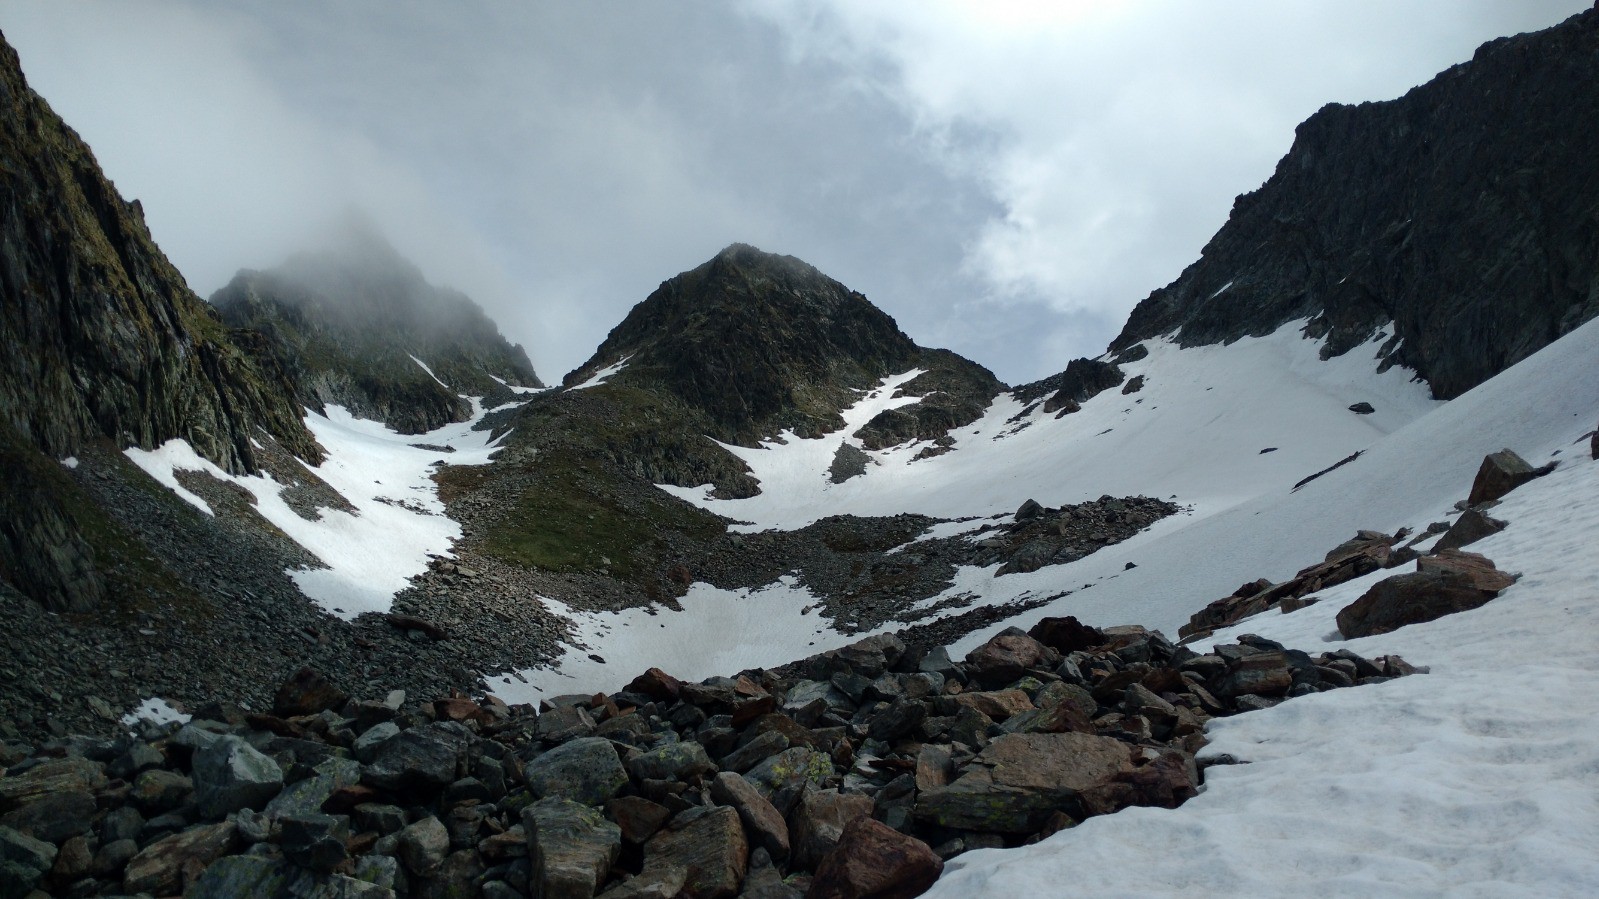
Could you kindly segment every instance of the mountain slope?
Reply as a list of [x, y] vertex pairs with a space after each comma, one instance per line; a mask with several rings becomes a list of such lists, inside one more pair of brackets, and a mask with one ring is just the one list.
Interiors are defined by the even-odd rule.
[[294, 379], [298, 401], [321, 413], [329, 403], [343, 406], [358, 416], [379, 420], [406, 434], [418, 434], [469, 418], [472, 409], [462, 395], [481, 397], [495, 405], [515, 395], [508, 387], [542, 387], [522, 347], [509, 344], [479, 307], [464, 295], [428, 284], [416, 267], [398, 255], [370, 226], [356, 222], [333, 246], [294, 257], [274, 271], [243, 271], [210, 299], [228, 325], [260, 333], [262, 340], [256, 351]]
[[1599, 127], [1599, 10], [1589, 10], [1552, 29], [1488, 42], [1473, 57], [1396, 100], [1355, 106], [1329, 105], [1300, 125], [1292, 148], [1263, 187], [1238, 199], [1227, 223], [1176, 281], [1141, 301], [1110, 348], [1115, 352], [1174, 330], [1185, 347], [1265, 334], [1291, 320], [1310, 318], [1307, 334], [1329, 337], [1324, 352], [1337, 355], [1393, 323], [1383, 359], [1414, 369], [1431, 384], [1435, 398], [1452, 399], [1599, 313]]
[[152, 240], [137, 203], [126, 203], [100, 171], [88, 148], [27, 85], [14, 51], [0, 39], [0, 297], [0, 442], [13, 457], [4, 468], [5, 489], [0, 492], [0, 577], [49, 607], [83, 611], [99, 604], [108, 591], [106, 568], [122, 557], [109, 546], [118, 540], [80, 494], [48, 477], [30, 474], [35, 462], [71, 457], [93, 440], [146, 448], [180, 437], [227, 471], [255, 471], [263, 463], [259, 440], [274, 440], [302, 460], [319, 461], [322, 451], [304, 427], [281, 372], [258, 364], [231, 342], [229, 331], [195, 295]]

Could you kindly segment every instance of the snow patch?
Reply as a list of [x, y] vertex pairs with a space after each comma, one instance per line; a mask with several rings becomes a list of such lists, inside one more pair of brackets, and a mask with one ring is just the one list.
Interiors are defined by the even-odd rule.
[[[320, 467], [306, 467], [344, 497], [356, 510], [355, 514], [323, 507], [312, 522], [302, 517], [283, 500], [284, 485], [266, 475], [233, 476], [198, 455], [186, 441], [172, 440], [151, 452], [131, 447], [126, 453], [145, 472], [208, 515], [214, 513], [206, 502], [177, 483], [176, 471], [198, 471], [245, 488], [256, 498], [255, 510], [328, 567], [288, 571], [302, 591], [329, 612], [347, 619], [362, 613], [387, 611], [395, 594], [408, 586], [409, 579], [424, 570], [430, 555], [447, 556], [461, 532], [458, 524], [446, 516], [431, 475], [437, 465], [485, 465], [503, 438], [492, 440], [488, 432], [472, 430], [484, 413], [480, 401], [473, 399], [473, 415], [467, 422], [450, 424], [422, 435], [400, 435], [378, 422], [353, 417], [343, 406], [328, 406], [326, 416], [308, 412], [304, 422], [328, 454]], [[447, 457], [412, 444], [446, 445], [456, 450]]]
[[416, 356], [408, 354], [411, 359], [420, 367], [437, 383], [441, 386], [450, 389], [449, 385], [442, 381], [432, 370], [432, 369]]
[[159, 725], [174, 723], [188, 723], [191, 719], [190, 715], [176, 710], [166, 700], [156, 697], [146, 699], [120, 719], [120, 723], [126, 727], [135, 727], [142, 721], [152, 721]]
[[80, 463], [78, 459], [74, 456], [70, 456], [59, 460], [60, 464], [69, 469], [76, 469]]
[[1235, 282], [1230, 280], [1220, 288], [1210, 295], [1209, 299], [1214, 299], [1220, 296], [1230, 289]]
[[605, 383], [608, 379], [624, 369], [632, 354], [600, 370], [584, 382], [569, 389], [575, 390], [586, 389], [598, 386]]
[[[555, 668], [529, 670], [488, 680], [490, 691], [509, 702], [535, 703], [542, 697], [575, 693], [616, 692], [649, 667], [659, 667], [680, 680], [691, 681], [794, 660], [846, 645], [876, 632], [842, 635], [833, 630], [821, 612], [817, 598], [791, 575], [757, 589], [728, 590], [697, 582], [677, 601], [682, 611], [660, 606], [614, 612], [583, 612], [542, 596], [545, 606], [574, 623], [577, 640]], [[600, 655], [605, 661], [596, 661], [588, 653]]]

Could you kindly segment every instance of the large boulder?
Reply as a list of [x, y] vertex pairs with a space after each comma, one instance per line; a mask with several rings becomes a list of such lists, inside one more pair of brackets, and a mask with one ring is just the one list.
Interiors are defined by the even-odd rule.
[[525, 779], [530, 790], [538, 797], [563, 797], [586, 805], [599, 806], [614, 796], [628, 783], [628, 775], [610, 741], [604, 738], [591, 737], [572, 740], [535, 758], [525, 767]]
[[589, 899], [608, 878], [621, 850], [622, 832], [617, 825], [604, 819], [596, 810], [564, 798], [545, 798], [523, 811], [523, 826], [526, 833], [531, 867], [530, 884], [532, 895], [550, 899]]
[[190, 872], [201, 870], [217, 859], [234, 851], [238, 844], [237, 826], [231, 821], [192, 828], [166, 837], [147, 846], [129, 861], [123, 875], [123, 889], [130, 893], [148, 893], [159, 896], [174, 895], [184, 891]]
[[1521, 485], [1542, 475], [1548, 473], [1548, 469], [1535, 469], [1514, 451], [1507, 448], [1485, 456], [1474, 481], [1466, 503], [1472, 506], [1498, 500]]
[[8, 827], [0, 826], [0, 896], [4, 899], [21, 899], [28, 894], [52, 868], [58, 853], [57, 846], [34, 838]]
[[74, 790], [47, 794], [34, 799], [0, 817], [0, 824], [30, 834], [39, 839], [58, 845], [70, 838], [88, 831], [98, 809], [94, 795], [85, 791]]
[[790, 817], [792, 853], [795, 870], [813, 870], [838, 843], [846, 827], [855, 819], [872, 815], [874, 807], [872, 797], [862, 794], [845, 794], [836, 789], [806, 791]]
[[218, 819], [243, 808], [262, 809], [283, 788], [284, 774], [278, 763], [237, 736], [223, 736], [194, 754], [192, 775], [196, 799], [201, 815], [210, 819]]
[[785, 861], [790, 853], [790, 833], [785, 819], [765, 797], [741, 776], [732, 772], [722, 772], [713, 779], [710, 790], [713, 800], [720, 805], [728, 806], [736, 810], [747, 831], [772, 858], [780, 862]]
[[1059, 654], [1017, 628], [1009, 628], [968, 653], [965, 660], [971, 677], [988, 686], [1003, 686], [1021, 678], [1028, 669], [1059, 663]]
[[748, 868], [749, 846], [738, 812], [728, 807], [717, 807], [698, 812], [682, 813], [646, 844], [643, 877], [678, 869], [685, 873], [681, 894], [699, 899], [730, 899], [738, 894]]
[[1434, 546], [1434, 552], [1460, 549], [1498, 532], [1506, 527], [1505, 522], [1494, 519], [1473, 508], [1467, 508], [1456, 520]]
[[1073, 616], [1043, 618], [1027, 632], [1029, 636], [1063, 654], [1091, 649], [1105, 643], [1104, 635], [1097, 629], [1084, 624]]
[[667, 744], [632, 758], [627, 764], [627, 770], [636, 779], [683, 781], [715, 771], [716, 767], [707, 754], [703, 746], [696, 742], [685, 741]]
[[455, 724], [438, 723], [408, 729], [382, 743], [372, 762], [363, 769], [362, 782], [378, 789], [396, 793], [403, 792], [436, 793], [456, 780], [458, 769], [470, 739], [464, 728]]
[[743, 776], [785, 816], [789, 815], [804, 789], [823, 789], [834, 772], [831, 758], [825, 754], [805, 747], [795, 746], [763, 761]]
[[943, 872], [943, 861], [926, 843], [901, 833], [871, 817], [859, 817], [849, 824], [837, 846], [822, 862], [806, 895], [808, 899], [910, 899], [927, 891]]
[[450, 847], [450, 836], [444, 824], [436, 816], [428, 815], [408, 825], [400, 831], [397, 844], [398, 856], [412, 874], [422, 877], [429, 877], [436, 873], [447, 857]]
[[1347, 639], [1388, 633], [1410, 624], [1427, 622], [1454, 613], [1480, 607], [1498, 595], [1499, 589], [1483, 589], [1473, 575], [1462, 571], [1432, 569], [1387, 578], [1375, 584], [1362, 596], [1339, 612], [1336, 619], [1339, 632]]
[[1054, 813], [1061, 812], [1079, 820], [1100, 809], [1104, 798], [1094, 794], [1112, 791], [1119, 777], [1133, 770], [1130, 746], [1111, 738], [1071, 732], [1064, 733], [1011, 734], [998, 737], [971, 762], [960, 777], [946, 787], [920, 793], [913, 808], [916, 819], [946, 828], [993, 833], [1028, 834], [1037, 832]]

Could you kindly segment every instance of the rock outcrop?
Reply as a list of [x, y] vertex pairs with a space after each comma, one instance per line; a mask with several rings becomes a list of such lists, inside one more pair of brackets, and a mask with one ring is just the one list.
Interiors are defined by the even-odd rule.
[[4, 526], [0, 528], [0, 575], [25, 594], [54, 609], [83, 611], [97, 606], [106, 589], [93, 546], [98, 514], [85, 506], [81, 495], [34, 477], [24, 459], [35, 452], [50, 460], [74, 456], [91, 440], [150, 449], [177, 437], [223, 468], [235, 472], [255, 471], [263, 462], [256, 441], [270, 439], [306, 461], [321, 461], [321, 449], [303, 425], [285, 375], [243, 353], [214, 311], [194, 295], [153, 241], [138, 202], [126, 202], [102, 173], [88, 147], [26, 83], [16, 53], [0, 39], [0, 296], [0, 444], [9, 460], [0, 472]]
[[1599, 10], [1588, 10], [1548, 30], [1489, 41], [1474, 56], [1395, 100], [1353, 106], [1329, 104], [1299, 126], [1293, 146], [1261, 189], [1238, 197], [1228, 221], [1180, 278], [1141, 301], [1110, 348], [1114, 352], [1174, 331], [1185, 347], [1266, 334], [1295, 319], [1308, 318], [1307, 336], [1326, 338], [1324, 355], [1338, 355], [1383, 333], [1382, 362], [1414, 368], [1440, 400], [1454, 398], [1599, 314], [1599, 235], [1591, 225], [1599, 196], [1599, 133], [1591, 125], [1599, 115]]

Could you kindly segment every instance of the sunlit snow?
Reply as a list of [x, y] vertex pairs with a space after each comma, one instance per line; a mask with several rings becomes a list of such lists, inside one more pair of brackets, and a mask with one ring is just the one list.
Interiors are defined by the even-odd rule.
[[120, 723], [126, 727], [133, 727], [143, 720], [152, 721], [157, 724], [186, 723], [191, 720], [191, 716], [175, 709], [164, 698], [152, 697], [143, 701], [135, 708], [121, 717]]

